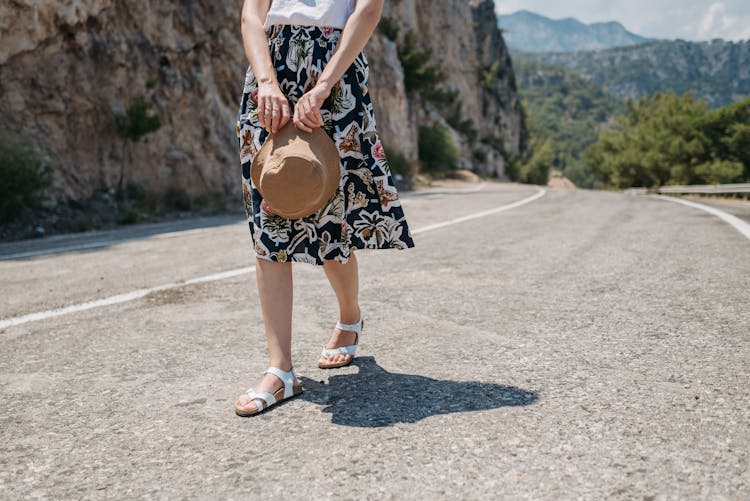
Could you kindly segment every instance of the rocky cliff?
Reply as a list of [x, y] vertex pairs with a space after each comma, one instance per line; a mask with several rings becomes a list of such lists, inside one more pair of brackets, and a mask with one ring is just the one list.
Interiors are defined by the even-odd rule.
[[[52, 202], [83, 201], [117, 185], [122, 165], [126, 165], [125, 179], [157, 194], [176, 189], [191, 197], [216, 192], [240, 197], [240, 175], [234, 126], [247, 63], [242, 48], [239, 18], [241, 2], [214, 2], [198, 0], [192, 2], [87, 0], [16, 1], [0, 3], [0, 116], [4, 127], [33, 140], [54, 161], [54, 184], [48, 194]], [[435, 62], [448, 74], [442, 88], [459, 91], [462, 119], [471, 121], [478, 134], [472, 139], [454, 130], [453, 135], [462, 147], [462, 165], [501, 175], [503, 162], [499, 150], [516, 155], [522, 150], [523, 125], [509, 56], [496, 24], [492, 0], [395, 0], [387, 2], [383, 15], [419, 32], [419, 45], [432, 50]], [[371, 64], [371, 87], [376, 116], [386, 150], [400, 151], [409, 159], [417, 158], [417, 125], [445, 121], [437, 108], [406, 92], [396, 42], [377, 31], [364, 50]], [[162, 127], [127, 148], [117, 131], [114, 116], [140, 95], [147, 97], [162, 118]]]

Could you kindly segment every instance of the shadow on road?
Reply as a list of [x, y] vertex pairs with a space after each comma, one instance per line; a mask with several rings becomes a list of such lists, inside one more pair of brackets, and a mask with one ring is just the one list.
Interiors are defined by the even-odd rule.
[[522, 406], [534, 403], [538, 398], [536, 392], [528, 391], [514, 387], [490, 383], [437, 380], [417, 375], [393, 373], [386, 371], [376, 363], [373, 356], [355, 358], [353, 364], [359, 367], [358, 374], [335, 375], [325, 384], [300, 375], [305, 390], [300, 398], [317, 404], [326, 405], [323, 412], [332, 414], [332, 422], [341, 425], [361, 427], [377, 427], [390, 426], [396, 423], [412, 423], [433, 415], [490, 409], [507, 406]]

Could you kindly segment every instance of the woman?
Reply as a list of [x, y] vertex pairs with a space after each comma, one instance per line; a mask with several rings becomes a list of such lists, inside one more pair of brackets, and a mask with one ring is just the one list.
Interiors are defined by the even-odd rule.
[[[243, 194], [256, 261], [256, 275], [271, 365], [260, 381], [235, 401], [235, 412], [240, 415], [252, 415], [303, 391], [291, 361], [292, 261], [321, 265], [339, 301], [339, 320], [318, 361], [320, 368], [337, 368], [352, 362], [364, 321], [358, 303], [358, 269], [354, 249], [379, 248], [407, 249], [414, 245], [377, 130], [368, 88], [369, 64], [362, 50], [376, 27], [381, 15], [384, 0], [245, 0], [242, 11], [242, 33], [245, 51], [249, 62], [237, 125], [243, 181]], [[290, 120], [301, 130], [309, 132], [315, 127], [323, 127], [338, 147], [341, 158], [341, 178], [339, 187], [327, 205], [312, 215], [297, 219], [287, 219], [272, 213], [251, 180], [250, 167], [252, 159], [269, 134], [277, 131]]]

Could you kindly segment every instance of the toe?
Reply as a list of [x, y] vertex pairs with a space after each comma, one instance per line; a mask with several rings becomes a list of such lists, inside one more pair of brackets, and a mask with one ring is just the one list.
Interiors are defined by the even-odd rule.
[[239, 410], [247, 412], [251, 412], [257, 410], [257, 404], [251, 400], [248, 395], [244, 394], [244, 395], [240, 396], [237, 401], [235, 405]]

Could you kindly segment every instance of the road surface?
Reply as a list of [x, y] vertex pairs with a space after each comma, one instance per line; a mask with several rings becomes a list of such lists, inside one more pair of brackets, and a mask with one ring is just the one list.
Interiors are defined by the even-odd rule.
[[359, 250], [361, 307], [366, 320], [355, 365], [332, 371], [317, 370], [316, 360], [337, 319], [335, 300], [321, 269], [305, 263], [294, 264], [294, 360], [306, 386], [303, 395], [253, 419], [236, 417], [232, 403], [266, 368], [264, 339], [247, 225], [239, 218], [205, 221], [206, 228], [179, 232], [179, 224], [142, 228], [0, 247], [2, 281], [0, 375], [0, 499], [43, 498], [399, 499], [636, 498], [750, 499], [750, 241], [729, 224], [701, 210], [651, 197], [597, 191], [550, 189], [512, 184], [462, 184], [401, 195], [417, 247], [407, 250]]

